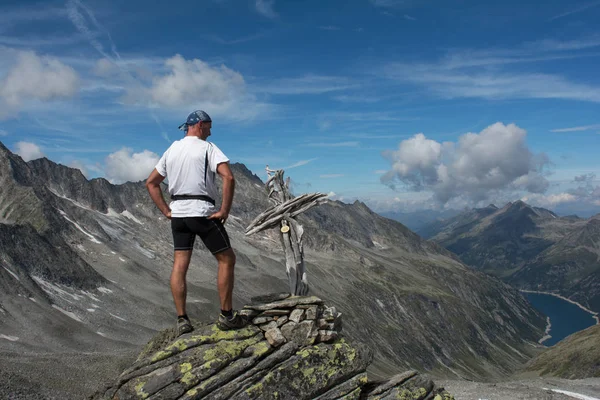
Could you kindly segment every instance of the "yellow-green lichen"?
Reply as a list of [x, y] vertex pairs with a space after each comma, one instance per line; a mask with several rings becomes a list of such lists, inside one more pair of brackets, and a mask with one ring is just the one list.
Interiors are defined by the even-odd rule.
[[184, 363], [180, 365], [180, 370], [181, 374], [185, 374], [185, 373], [190, 371], [192, 368], [192, 364], [190, 363]]
[[339, 370], [336, 366], [332, 366], [334, 367], [329, 368], [326, 372], [328, 379], [331, 379], [335, 374], [339, 372]]
[[262, 340], [251, 347], [253, 348], [252, 354], [255, 356], [261, 356], [265, 354], [271, 350], [271, 347], [267, 341], [262, 341]]
[[230, 358], [235, 357], [242, 353], [246, 348], [259, 342], [262, 338], [256, 336], [244, 340], [238, 341], [221, 341], [217, 343], [211, 348], [207, 350], [204, 354], [204, 360], [209, 361], [213, 359], [218, 358], [224, 356]]
[[311, 355], [311, 353], [308, 348], [304, 349], [303, 349], [297, 352], [297, 354], [301, 356], [302, 358], [306, 358]]
[[170, 352], [162, 351], [158, 351], [152, 359], [152, 363], [154, 363], [162, 360], [165, 359], [171, 355], [171, 353]]
[[356, 388], [356, 389], [349, 393], [344, 396], [344, 400], [356, 400], [360, 399], [361, 393], [361, 388]]
[[194, 384], [197, 378], [194, 374], [190, 372], [186, 372], [180, 380], [183, 383], [188, 386], [190, 386]]
[[252, 386], [245, 390], [246, 394], [247, 394], [251, 397], [253, 397], [258, 394], [263, 393], [263, 389], [264, 389], [262, 382], [258, 382], [258, 383]]
[[313, 367], [309, 367], [311, 368], [306, 368], [301, 371], [305, 379], [307, 379], [309, 384], [314, 386], [317, 382], [317, 374], [315, 374], [315, 368]]
[[138, 398], [145, 399], [150, 395], [143, 390], [146, 383], [147, 382], [141, 381], [136, 385], [135, 386], [136, 393], [138, 397]]
[[187, 338], [180, 339], [169, 345], [163, 350], [157, 352], [151, 359], [151, 364], [162, 360], [193, 347], [207, 343], [216, 343], [223, 340], [243, 339], [254, 336], [258, 333], [255, 327], [249, 326], [238, 330], [222, 331], [215, 324], [209, 329], [212, 333], [208, 335], [193, 335]]

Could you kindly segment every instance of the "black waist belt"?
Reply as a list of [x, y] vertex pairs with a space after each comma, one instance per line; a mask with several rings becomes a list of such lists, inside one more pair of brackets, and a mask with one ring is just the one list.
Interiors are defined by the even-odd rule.
[[210, 203], [214, 206], [215, 204], [215, 200], [210, 197], [206, 195], [172, 195], [171, 198], [172, 201], [180, 200], [184, 200], [195, 199], [204, 200]]

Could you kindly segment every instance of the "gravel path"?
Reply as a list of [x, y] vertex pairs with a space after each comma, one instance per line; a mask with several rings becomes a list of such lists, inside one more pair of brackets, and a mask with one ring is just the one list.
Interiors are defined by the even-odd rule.
[[[488, 383], [454, 380], [435, 380], [436, 384], [444, 387], [451, 393], [455, 395], [456, 400], [571, 400], [575, 399], [600, 400], [600, 378], [592, 378], [580, 380], [571, 380], [551, 378], [531, 378], [504, 382]], [[569, 395], [553, 391], [552, 389], [569, 392]], [[574, 395], [581, 394], [581, 398]]]

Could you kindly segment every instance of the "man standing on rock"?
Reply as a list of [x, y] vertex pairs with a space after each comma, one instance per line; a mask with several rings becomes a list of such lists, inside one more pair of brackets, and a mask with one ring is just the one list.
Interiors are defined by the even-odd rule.
[[[200, 236], [206, 246], [218, 261], [218, 274], [217, 283], [221, 306], [221, 311], [217, 324], [219, 328], [225, 330], [241, 328], [247, 324], [246, 319], [232, 309], [232, 296], [234, 281], [234, 269], [236, 258], [231, 246], [224, 224], [228, 217], [233, 199], [235, 182], [229, 166], [229, 160], [218, 147], [206, 140], [211, 134], [212, 120], [206, 112], [199, 110], [191, 113], [179, 129], [187, 133], [183, 139], [174, 142], [163, 155], [147, 180], [146, 186], [152, 199], [164, 215], [171, 220], [171, 224], [174, 243], [174, 262], [170, 282], [172, 292], [177, 313], [177, 336], [194, 330], [186, 313], [186, 298], [187, 294], [186, 277], [191, 258], [196, 235]], [[223, 181], [223, 193], [221, 207], [218, 211], [214, 204], [218, 193], [215, 183], [215, 173], [220, 175]], [[160, 184], [168, 176], [168, 188], [172, 202], [168, 206], [163, 197]]]

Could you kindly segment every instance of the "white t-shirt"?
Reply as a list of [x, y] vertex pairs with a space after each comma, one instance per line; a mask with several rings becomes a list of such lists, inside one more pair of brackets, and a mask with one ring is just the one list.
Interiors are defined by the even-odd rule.
[[[168, 190], [171, 195], [207, 195], [216, 201], [218, 196], [218, 190], [215, 183], [215, 177], [218, 164], [230, 161], [217, 146], [194, 136], [186, 136], [182, 139], [174, 142], [162, 156], [155, 168], [160, 175], [168, 178]], [[194, 199], [171, 201], [170, 205], [172, 217], [203, 217], [208, 216], [219, 210], [206, 200]]]

